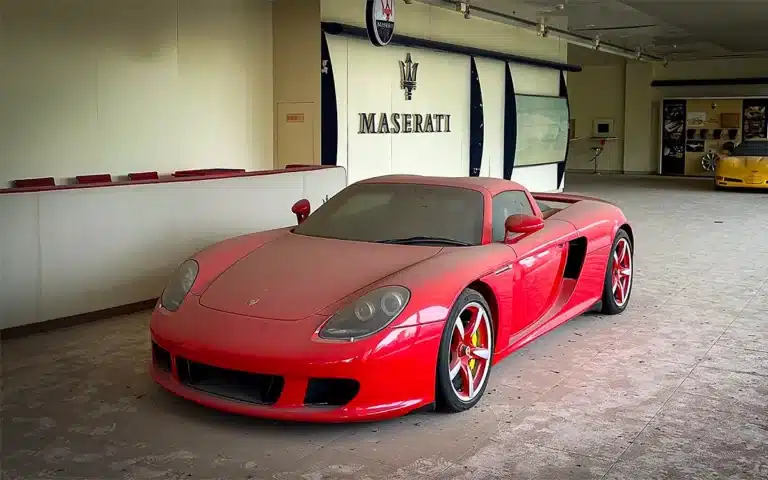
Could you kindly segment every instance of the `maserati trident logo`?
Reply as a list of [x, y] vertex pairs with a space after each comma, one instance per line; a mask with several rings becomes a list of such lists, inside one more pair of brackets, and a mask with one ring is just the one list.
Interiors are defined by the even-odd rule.
[[372, 44], [379, 47], [389, 44], [393, 38], [395, 26], [395, 0], [366, 0], [366, 25], [368, 36]]
[[411, 54], [407, 53], [405, 61], [399, 61], [400, 68], [401, 88], [405, 93], [405, 99], [408, 101], [412, 100], [412, 96], [413, 92], [416, 88], [417, 73], [419, 64], [412, 61]]
[[[359, 134], [389, 134], [414, 133], [418, 134], [427, 133], [451, 133], [451, 114], [427, 112], [416, 113], [408, 112], [406, 107], [406, 111], [384, 112], [359, 112]], [[413, 92], [417, 86], [418, 63], [414, 63], [410, 53], [406, 53], [405, 61], [399, 60], [400, 74], [400, 87], [404, 92], [405, 100], [410, 101], [413, 97]]]

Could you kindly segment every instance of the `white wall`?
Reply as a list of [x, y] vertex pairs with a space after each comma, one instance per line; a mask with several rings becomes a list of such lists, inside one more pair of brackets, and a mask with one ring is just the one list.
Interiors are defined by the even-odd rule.
[[[576, 135], [582, 137], [591, 135], [591, 119], [614, 116], [616, 133], [620, 138], [615, 144], [609, 143], [598, 161], [598, 171], [618, 170], [627, 173], [654, 173], [658, 171], [659, 153], [659, 111], [662, 98], [678, 97], [731, 97], [768, 96], [768, 85], [739, 85], [672, 87], [650, 87], [653, 80], [678, 80], [720, 78], [743, 78], [768, 76], [768, 59], [729, 59], [679, 62], [670, 62], [665, 68], [662, 64], [639, 62], [616, 58], [599, 61], [599, 65], [585, 65], [583, 71], [569, 76], [569, 93], [572, 115], [576, 120]], [[587, 161], [593, 156], [589, 148], [595, 144], [587, 140], [572, 142], [567, 166], [569, 170], [590, 169], [594, 166]], [[569, 47], [576, 52], [571, 56], [574, 62], [587, 57], [581, 52], [579, 47]]]
[[[337, 163], [347, 168], [350, 182], [377, 175], [399, 173], [457, 176], [467, 176], [469, 171], [470, 72], [471, 57], [462, 55], [391, 45], [385, 48], [373, 48], [367, 40], [326, 34], [333, 68], [339, 124]], [[397, 30], [399, 34], [561, 62], [565, 60], [565, 46], [560, 40], [539, 38], [535, 33], [508, 25], [481, 19], [466, 20], [454, 11], [418, 3], [407, 5], [399, 0], [396, 7]], [[503, 176], [504, 136], [505, 62], [475, 57], [482, 92], [484, 115], [484, 142], [480, 175]], [[435, 113], [451, 115], [451, 133], [359, 134], [359, 113]], [[509, 68], [518, 94], [559, 96], [560, 71], [510, 63]], [[358, 26], [364, 26], [364, 2], [322, 0], [321, 15], [323, 20]], [[557, 190], [557, 165], [514, 168], [512, 178], [535, 190]], [[411, 53], [413, 62], [418, 63], [418, 86], [409, 102], [400, 87], [399, 61], [404, 61], [407, 53]]]
[[147, 170], [165, 173], [180, 169], [218, 167], [265, 169], [273, 166], [272, 45], [271, 2], [264, 0], [133, 0], [128, 2], [81, 0], [25, 0], [0, 3], [0, 153], [0, 187], [16, 178], [52, 176], [59, 180], [81, 174], [106, 173], [118, 175]]
[[[288, 164], [319, 164], [321, 160], [321, 96], [320, 73], [318, 65], [321, 49], [321, 37], [320, 0], [280, 0], [274, 3], [272, 13], [273, 24], [274, 116], [274, 153], [275, 167], [280, 168]], [[288, 123], [286, 114], [299, 114], [305, 121]]]
[[[336, 84], [337, 105], [339, 118], [339, 141], [337, 164], [346, 168], [350, 182], [392, 173], [407, 173], [428, 175], [467, 176], [469, 169], [468, 146], [469, 139], [470, 77], [470, 58], [462, 55], [393, 46], [375, 48], [366, 40], [342, 36], [327, 35]], [[360, 114], [375, 113], [377, 124], [383, 113], [391, 119], [393, 114], [450, 114], [450, 131], [427, 133], [360, 133]], [[417, 74], [418, 84], [410, 101], [405, 100], [405, 93], [400, 87], [400, 61], [405, 61], [407, 53], [418, 66]]]
[[606, 141], [601, 154], [595, 161], [598, 172], [623, 172], [624, 130], [625, 77], [624, 61], [617, 65], [588, 65], [583, 67], [583, 71], [569, 76], [569, 97], [572, 117], [576, 124], [575, 136], [579, 139], [571, 142], [567, 167], [568, 171], [594, 171], [596, 165], [590, 160], [595, 156], [592, 147], [600, 146], [598, 142], [590, 139], [593, 134], [593, 120], [598, 119], [612, 119], [614, 123], [614, 135], [618, 139]]
[[[567, 42], [554, 38], [541, 38], [535, 32], [510, 25], [475, 17], [468, 20], [461, 14], [450, 8], [442, 8], [421, 3], [405, 4], [403, 0], [396, 0], [396, 33], [409, 36], [473, 47], [510, 54], [561, 62], [565, 62], [567, 57]], [[336, 22], [365, 27], [365, 2], [345, 0], [321, 0], [321, 17], [324, 22]]]
[[623, 124], [624, 128], [621, 132], [623, 147], [623, 172], [628, 173], [634, 173], [645, 174], [658, 172], [659, 149], [652, 146], [658, 144], [659, 135], [660, 95], [659, 89], [649, 87], [653, 79], [652, 65], [632, 61], [626, 63], [625, 70], [624, 101]]
[[[560, 93], [560, 72], [555, 70], [510, 63], [509, 66], [516, 95], [532, 95], [557, 97]], [[551, 164], [526, 166], [517, 165], [513, 168], [511, 179], [525, 186], [532, 191], [539, 192], [549, 192], [564, 189], [564, 183], [557, 184], [557, 164]], [[521, 142], [518, 136], [518, 148]], [[521, 152], [519, 148], [516, 156]]]
[[0, 241], [0, 329], [95, 311], [152, 299], [160, 295], [173, 269], [194, 253], [214, 243], [243, 234], [284, 227], [296, 224], [290, 207], [300, 198], [308, 198], [314, 209], [346, 186], [346, 175], [342, 167], [308, 170], [283, 171], [270, 174], [171, 182], [126, 184], [91, 188], [71, 188], [37, 192], [0, 194], [0, 216], [3, 220]]
[[475, 60], [482, 93], [484, 120], [483, 158], [481, 165], [481, 176], [503, 178], [504, 128], [505, 79], [507, 65], [505, 62], [481, 58], [476, 58]]

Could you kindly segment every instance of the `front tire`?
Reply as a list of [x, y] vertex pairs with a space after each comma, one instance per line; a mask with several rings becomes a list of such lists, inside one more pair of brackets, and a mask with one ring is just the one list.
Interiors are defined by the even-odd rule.
[[620, 229], [615, 238], [609, 256], [606, 269], [602, 299], [602, 313], [612, 315], [618, 314], [624, 311], [629, 303], [633, 281], [633, 246], [627, 232]]
[[475, 290], [465, 289], [454, 304], [445, 326], [438, 354], [437, 379], [437, 389], [436, 396], [438, 409], [452, 413], [466, 411], [479, 402], [488, 384], [493, 357], [494, 337], [489, 307], [484, 297]]

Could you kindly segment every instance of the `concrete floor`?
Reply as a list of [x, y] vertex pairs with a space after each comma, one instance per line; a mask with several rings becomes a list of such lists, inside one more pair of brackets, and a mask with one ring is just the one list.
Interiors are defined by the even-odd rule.
[[148, 357], [147, 313], [3, 342], [2, 466], [4, 479], [287, 479], [584, 479], [744, 479], [768, 477], [768, 195], [714, 192], [709, 182], [570, 175], [568, 190], [597, 195], [620, 204], [634, 223], [637, 241], [635, 286], [629, 309], [616, 318], [588, 315], [577, 318], [505, 360], [492, 373], [492, 385], [478, 407], [462, 415], [420, 414], [385, 423], [342, 426], [281, 424], [217, 413], [173, 397], [154, 385], [146, 373]]

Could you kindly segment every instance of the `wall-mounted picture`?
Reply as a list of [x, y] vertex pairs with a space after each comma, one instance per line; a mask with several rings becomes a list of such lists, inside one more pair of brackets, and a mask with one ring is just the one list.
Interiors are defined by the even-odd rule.
[[743, 105], [743, 139], [768, 138], [768, 119], [766, 115], [768, 104], [768, 100], [764, 99], [745, 99]]
[[697, 126], [704, 126], [707, 122], [707, 112], [687, 112], [687, 125], [689, 128]]
[[683, 159], [684, 154], [684, 149], [683, 145], [677, 144], [665, 144], [663, 150], [663, 156], [669, 158]]
[[705, 142], [702, 140], [691, 140], [686, 143], [686, 152], [695, 153], [704, 152], [705, 148]]
[[667, 138], [677, 139], [681, 136], [685, 128], [685, 104], [682, 102], [665, 102], [663, 114], [663, 122], [664, 136]]
[[681, 175], [684, 173], [685, 165], [686, 119], [686, 112], [687, 108], [685, 100], [671, 99], [663, 101], [661, 125], [662, 135], [661, 141], [662, 145], [661, 174]]

